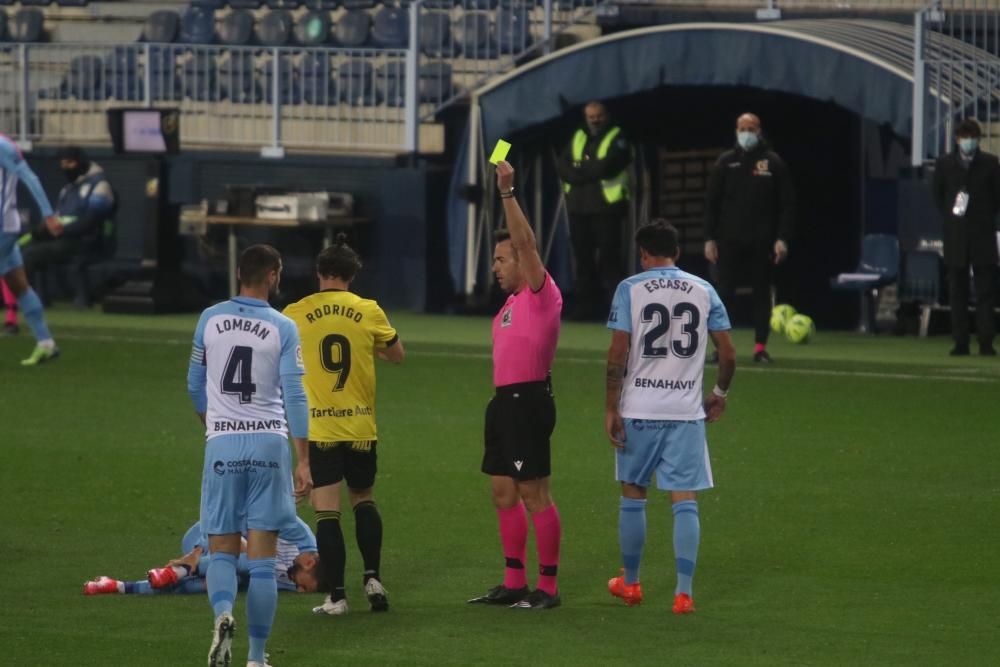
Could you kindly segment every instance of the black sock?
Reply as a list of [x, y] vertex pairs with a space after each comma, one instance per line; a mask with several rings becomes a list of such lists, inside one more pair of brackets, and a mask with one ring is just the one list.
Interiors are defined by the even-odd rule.
[[317, 529], [316, 534], [321, 564], [326, 573], [331, 599], [335, 602], [345, 598], [345, 571], [346, 553], [345, 544], [340, 523], [340, 511], [316, 511]]
[[379, 579], [380, 557], [382, 538], [382, 524], [380, 515], [374, 501], [363, 501], [354, 507], [357, 543], [364, 562], [364, 583], [373, 578]]

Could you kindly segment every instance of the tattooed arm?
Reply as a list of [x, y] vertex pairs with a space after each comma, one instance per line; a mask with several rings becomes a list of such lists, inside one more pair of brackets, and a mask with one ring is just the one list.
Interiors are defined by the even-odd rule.
[[630, 343], [630, 337], [628, 332], [616, 330], [612, 334], [612, 339], [608, 354], [606, 377], [606, 431], [612, 445], [618, 448], [624, 448], [625, 436], [623, 423], [619, 410], [619, 402], [626, 369], [626, 365]]

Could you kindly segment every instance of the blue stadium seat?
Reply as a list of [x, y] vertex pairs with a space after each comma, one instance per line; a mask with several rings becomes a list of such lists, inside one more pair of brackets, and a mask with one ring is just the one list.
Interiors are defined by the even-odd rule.
[[370, 62], [363, 60], [350, 60], [342, 62], [338, 70], [338, 83], [339, 99], [353, 106], [376, 106], [379, 102], [378, 94], [374, 86], [374, 68]]
[[180, 26], [180, 42], [192, 44], [211, 44], [215, 38], [215, 19], [214, 10], [206, 7], [193, 5], [187, 8], [181, 17]]
[[289, 10], [297, 8], [303, 4], [303, 0], [264, 0], [264, 4], [268, 7], [274, 9], [287, 9]]
[[139, 48], [117, 47], [105, 58], [104, 65], [105, 69], [104, 76], [106, 84], [106, 94], [108, 98], [125, 101], [141, 101], [144, 97], [142, 84], [139, 74], [138, 58]]
[[4, 12], [0, 12], [0, 41], [6, 41], [8, 34], [7, 28], [8, 26], [7, 14]]
[[[291, 57], [283, 54], [279, 60], [279, 68], [280, 78], [278, 82], [279, 90], [279, 99], [282, 105], [297, 105], [302, 103], [302, 93], [301, 82]], [[267, 61], [264, 66], [264, 87], [265, 101], [270, 104], [273, 102], [274, 64], [273, 58]]]
[[387, 6], [380, 9], [374, 16], [372, 31], [372, 40], [376, 46], [384, 48], [404, 48], [408, 45], [409, 29], [409, 23], [408, 10]]
[[262, 0], [228, 0], [228, 4], [231, 9], [243, 9], [254, 10], [259, 9], [262, 5]]
[[296, 41], [305, 46], [319, 46], [325, 44], [328, 40], [331, 28], [330, 12], [311, 10], [302, 15], [296, 23], [294, 32]]
[[457, 41], [461, 44], [462, 53], [468, 58], [481, 59], [495, 58], [500, 54], [494, 34], [489, 14], [482, 12], [470, 12], [463, 15], [457, 23], [458, 27]]
[[375, 84], [378, 95], [385, 102], [386, 106], [395, 107], [405, 107], [405, 62], [400, 60], [392, 60], [382, 65], [375, 71]]
[[255, 76], [255, 67], [253, 54], [247, 50], [230, 51], [229, 58], [220, 66], [220, 73], [222, 80], [223, 93], [226, 98], [238, 103], [259, 103], [263, 98], [263, 92]]
[[155, 74], [161, 74], [165, 72], [176, 73], [177, 57], [183, 52], [180, 47], [169, 46], [151, 45], [149, 48], [149, 60], [148, 64], [151, 70]]
[[875, 332], [875, 318], [881, 288], [896, 281], [899, 273], [900, 257], [899, 244], [896, 236], [884, 234], [868, 234], [863, 238], [861, 258], [853, 272], [841, 274], [831, 279], [831, 287], [836, 290], [858, 291], [861, 295], [861, 312], [858, 330]]
[[198, 102], [215, 102], [220, 100], [222, 95], [219, 83], [217, 61], [212, 53], [196, 52], [193, 57], [184, 63], [182, 84], [184, 97]]
[[418, 89], [418, 95], [421, 103], [427, 103], [440, 104], [450, 99], [454, 95], [453, 76], [453, 70], [451, 64], [444, 62], [434, 62], [421, 65], [419, 70]]
[[498, 0], [460, 0], [456, 3], [468, 10], [490, 10], [495, 9], [498, 5]]
[[[461, 4], [460, 0], [425, 0], [421, 7], [423, 10], [434, 9], [449, 10]], [[411, 3], [410, 0], [399, 0], [399, 7], [408, 8]]]
[[309, 10], [330, 11], [335, 10], [341, 6], [340, 0], [305, 0], [304, 4]]
[[43, 11], [35, 7], [22, 7], [15, 14], [12, 22], [8, 24], [8, 30], [11, 41], [26, 43], [40, 42], [44, 40], [44, 16]]
[[256, 33], [258, 41], [264, 46], [283, 46], [289, 43], [292, 35], [294, 25], [291, 15], [288, 11], [279, 9], [271, 11], [257, 22]]
[[56, 0], [56, 5], [63, 7], [77, 7], [86, 6], [89, 2], [89, 0]]
[[354, 9], [344, 13], [336, 25], [334, 34], [338, 45], [345, 47], [362, 47], [368, 42], [369, 32], [371, 25], [371, 16], [366, 10]]
[[226, 4], [226, 0], [191, 0], [189, 4], [193, 7], [202, 7], [215, 11], [224, 8]]
[[335, 80], [331, 76], [332, 69], [329, 53], [312, 51], [307, 52], [301, 63], [301, 75], [303, 98], [308, 104], [321, 105], [333, 105], [337, 103]]
[[373, 9], [377, 3], [376, 0], [341, 0], [340, 5], [347, 10], [362, 10]]
[[48, 6], [52, 0], [20, 0], [20, 4], [23, 6]]
[[432, 57], [454, 57], [457, 52], [457, 46], [451, 34], [451, 18], [447, 12], [439, 11], [423, 12], [419, 25], [420, 49], [423, 54]]
[[97, 55], [81, 55], [73, 58], [69, 64], [69, 69], [61, 88], [61, 97], [88, 101], [105, 99], [106, 93], [103, 79], [104, 61]]
[[220, 43], [233, 46], [243, 46], [249, 44], [253, 36], [254, 18], [249, 11], [241, 9], [233, 11], [226, 15], [219, 26], [218, 34]]
[[498, 44], [500, 52], [504, 54], [519, 54], [532, 45], [532, 38], [530, 30], [530, 17], [528, 8], [520, 7], [512, 9], [501, 9], [496, 15], [496, 31]]
[[180, 27], [180, 17], [176, 12], [168, 10], [159, 10], [151, 13], [145, 24], [142, 35], [142, 41], [157, 43], [172, 43], [177, 39]]

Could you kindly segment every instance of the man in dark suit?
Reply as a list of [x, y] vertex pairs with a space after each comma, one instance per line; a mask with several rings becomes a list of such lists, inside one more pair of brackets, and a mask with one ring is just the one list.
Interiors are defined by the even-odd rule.
[[970, 265], [973, 270], [976, 294], [977, 317], [976, 324], [980, 355], [996, 356], [993, 341], [995, 334], [994, 312], [998, 253], [995, 222], [1000, 206], [1000, 162], [996, 156], [978, 149], [981, 129], [977, 121], [968, 119], [961, 122], [956, 129], [957, 150], [937, 159], [933, 186], [936, 205], [943, 218], [944, 258], [949, 278], [949, 299], [955, 347], [949, 353], [953, 356], [969, 355], [969, 325], [968, 310]]

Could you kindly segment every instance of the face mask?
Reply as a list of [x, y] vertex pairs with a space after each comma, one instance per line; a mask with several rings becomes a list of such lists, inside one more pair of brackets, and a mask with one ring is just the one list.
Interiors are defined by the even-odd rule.
[[742, 131], [737, 133], [738, 144], [746, 151], [750, 151], [758, 145], [759, 141], [759, 137], [755, 132]]
[[959, 141], [959, 146], [962, 153], [969, 155], [975, 152], [978, 147], [978, 140], [974, 138], [961, 138]]
[[67, 181], [71, 183], [81, 176], [85, 171], [79, 166], [72, 169], [63, 169], [62, 171]]

